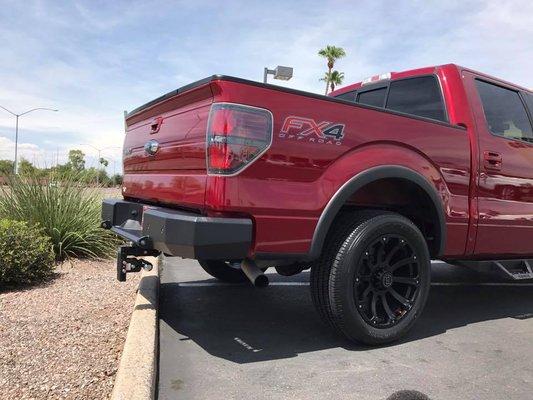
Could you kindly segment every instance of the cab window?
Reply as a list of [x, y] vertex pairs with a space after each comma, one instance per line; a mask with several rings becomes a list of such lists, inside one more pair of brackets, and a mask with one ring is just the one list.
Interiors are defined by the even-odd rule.
[[495, 135], [511, 139], [533, 142], [533, 131], [526, 110], [518, 92], [480, 80], [476, 80], [476, 85], [482, 104], [484, 113], [490, 132]]
[[386, 105], [387, 109], [441, 121], [447, 121], [444, 104], [436, 77], [432, 76], [421, 76], [423, 77], [410, 78], [391, 82]]
[[385, 100], [387, 89], [387, 87], [383, 87], [381, 88], [375, 89], [362, 92], [359, 92], [357, 96], [357, 103], [378, 107], [384, 107]]
[[356, 91], [352, 91], [348, 92], [335, 96], [335, 98], [352, 102], [355, 102], [355, 99]]
[[529, 93], [525, 93], [524, 96], [524, 98], [529, 109], [530, 115], [531, 116], [533, 117], [533, 94]]

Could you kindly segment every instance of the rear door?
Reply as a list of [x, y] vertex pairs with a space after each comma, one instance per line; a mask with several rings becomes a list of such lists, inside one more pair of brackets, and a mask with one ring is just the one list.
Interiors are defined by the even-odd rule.
[[526, 93], [504, 83], [465, 72], [466, 84], [475, 118], [478, 135], [479, 151], [478, 205], [479, 219], [475, 250], [476, 255], [499, 256], [533, 256], [533, 131], [530, 114], [526, 107]]

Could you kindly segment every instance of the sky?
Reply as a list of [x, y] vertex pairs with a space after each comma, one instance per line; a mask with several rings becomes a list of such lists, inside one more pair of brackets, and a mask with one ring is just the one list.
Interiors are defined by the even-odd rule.
[[[124, 136], [123, 113], [176, 88], [213, 74], [223, 74], [261, 81], [264, 67], [283, 65], [294, 67], [294, 78], [287, 82], [275, 81], [271, 83], [323, 94], [325, 84], [319, 81], [326, 69], [324, 60], [317, 55], [318, 50], [328, 44], [343, 47], [348, 55], [337, 63], [336, 69], [345, 73], [345, 85], [372, 75], [452, 62], [484, 72], [533, 89], [533, 1], [515, 1], [293, 1], [210, 1], [204, 0], [170, 1], [56, 1], [33, 0], [20, 1], [0, 0], [0, 105], [18, 113], [37, 107], [56, 108], [58, 112], [36, 111], [20, 118], [19, 149], [22, 156], [41, 167], [64, 162], [69, 149], [80, 148], [87, 154], [87, 166], [96, 166], [98, 152], [90, 146], [103, 149], [102, 155], [110, 161], [108, 172], [120, 172], [120, 149]], [[14, 159], [14, 117], [0, 109], [0, 159]]]

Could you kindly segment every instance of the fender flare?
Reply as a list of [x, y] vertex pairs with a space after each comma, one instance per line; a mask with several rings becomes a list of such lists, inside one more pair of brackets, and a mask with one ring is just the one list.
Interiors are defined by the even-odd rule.
[[330, 200], [324, 209], [320, 217], [314, 232], [309, 255], [311, 259], [315, 259], [319, 257], [327, 234], [336, 216], [342, 207], [349, 198], [351, 196], [364, 186], [377, 180], [391, 178], [399, 178], [412, 182], [421, 188], [428, 196], [431, 200], [437, 212], [439, 226], [437, 231], [439, 235], [437, 239], [438, 247], [436, 255], [442, 255], [445, 249], [446, 241], [446, 219], [441, 197], [439, 195], [435, 187], [422, 175], [411, 169], [401, 166], [389, 165], [391, 166], [384, 166], [374, 167], [357, 174], [342, 185]]

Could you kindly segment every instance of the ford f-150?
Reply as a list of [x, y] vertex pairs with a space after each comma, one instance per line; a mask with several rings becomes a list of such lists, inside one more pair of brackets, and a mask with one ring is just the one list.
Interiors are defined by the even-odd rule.
[[325, 96], [226, 76], [212, 76], [169, 93], [127, 114], [123, 159], [124, 166], [123, 199], [103, 201], [102, 225], [131, 243], [119, 248], [118, 279], [146, 264], [138, 256], [164, 254], [195, 259], [211, 275], [225, 282], [251, 281], [259, 286], [269, 283], [263, 269], [274, 267], [282, 275], [293, 275], [309, 268], [312, 299], [323, 320], [348, 339], [374, 345], [395, 341], [408, 331], [422, 311], [430, 289], [431, 259], [439, 259], [458, 265], [498, 269], [511, 279], [532, 279], [533, 255], [533, 93], [527, 89], [473, 70], [451, 64], [375, 76]]

